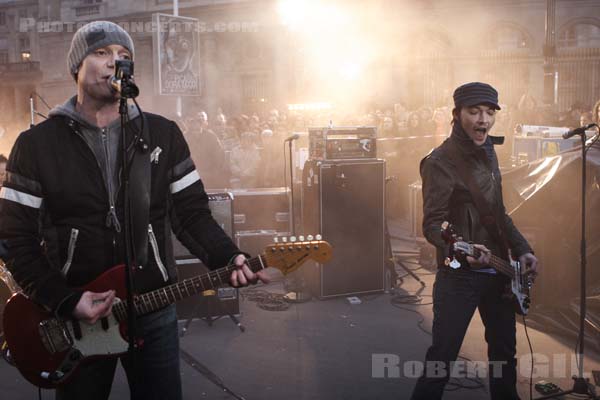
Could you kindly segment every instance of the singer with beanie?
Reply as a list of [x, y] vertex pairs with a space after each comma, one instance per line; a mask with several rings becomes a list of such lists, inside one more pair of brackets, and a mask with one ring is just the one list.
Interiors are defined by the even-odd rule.
[[[47, 120], [20, 134], [9, 157], [6, 180], [0, 192], [0, 238], [6, 243], [7, 253], [4, 259], [14, 278], [30, 299], [58, 317], [76, 321], [81, 325], [104, 324], [116, 301], [114, 290], [98, 291], [81, 289], [115, 266], [125, 263], [124, 198], [121, 125], [119, 109], [120, 95], [113, 85], [116, 60], [135, 60], [134, 42], [125, 30], [112, 22], [96, 21], [83, 26], [74, 34], [67, 59], [67, 66], [76, 83], [76, 95], [51, 111]], [[264, 277], [261, 272], [254, 274], [245, 263], [245, 256], [225, 233], [211, 215], [206, 194], [182, 133], [174, 122], [155, 114], [141, 113], [136, 106], [127, 108], [124, 134], [129, 158], [134, 160], [129, 175], [131, 204], [145, 204], [145, 208], [132, 207], [132, 229], [137, 263], [132, 268], [135, 295], [162, 288], [177, 281], [171, 241], [171, 215], [178, 219], [176, 235], [192, 239], [205, 253], [197, 254], [212, 270], [232, 263], [238, 267], [230, 276], [230, 285], [241, 287]], [[120, 358], [127, 375], [132, 399], [182, 399], [179, 365], [179, 341], [175, 309], [173, 304], [136, 316], [136, 336], [141, 345], [132, 360], [126, 355]], [[117, 358], [101, 358], [81, 365], [71, 379], [56, 390], [56, 399], [109, 399]], [[146, 170], [146, 187], [135, 174]], [[138, 137], [145, 139], [144, 146], [138, 145]]]
[[[438, 268], [433, 291], [433, 313], [432, 344], [427, 351], [424, 373], [417, 382], [411, 398], [415, 400], [431, 400], [440, 399], [451, 374], [469, 324], [477, 308], [485, 328], [485, 339], [488, 345], [490, 395], [493, 400], [519, 400], [516, 388], [516, 337], [515, 310], [512, 303], [504, 294], [511, 281], [490, 266], [491, 254], [508, 261], [508, 248], [514, 258], [520, 261], [532, 281], [537, 273], [538, 262], [529, 245], [506, 213], [502, 198], [501, 177], [494, 146], [502, 143], [503, 138], [489, 135], [500, 109], [497, 92], [489, 83], [471, 82], [458, 87], [454, 92], [453, 127], [450, 137], [421, 161], [420, 169], [423, 195], [423, 232], [427, 240], [436, 247]], [[480, 254], [479, 258], [467, 257], [448, 266], [449, 246], [442, 237], [441, 226], [444, 221], [450, 222], [464, 241], [474, 243]], [[489, 213], [481, 215], [486, 208]], [[480, 203], [486, 203], [485, 209]]]

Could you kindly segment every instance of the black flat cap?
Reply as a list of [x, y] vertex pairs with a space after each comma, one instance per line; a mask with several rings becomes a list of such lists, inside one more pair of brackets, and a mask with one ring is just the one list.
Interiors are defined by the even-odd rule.
[[468, 107], [482, 104], [486, 104], [498, 110], [502, 109], [501, 108], [498, 103], [498, 92], [490, 85], [486, 83], [476, 82], [472, 82], [460, 86], [455, 90], [453, 95], [455, 107]]

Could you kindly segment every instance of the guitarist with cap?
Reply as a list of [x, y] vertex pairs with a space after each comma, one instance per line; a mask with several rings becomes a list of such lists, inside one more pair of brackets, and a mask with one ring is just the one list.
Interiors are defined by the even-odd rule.
[[[125, 261], [122, 159], [122, 140], [120, 132], [119, 93], [112, 85], [117, 61], [134, 60], [134, 45], [131, 37], [123, 28], [111, 22], [96, 21], [83, 26], [74, 34], [67, 60], [69, 71], [77, 86], [77, 94], [52, 111], [47, 120], [22, 133], [18, 138], [9, 157], [6, 180], [0, 194], [0, 237], [7, 245], [6, 264], [26, 295], [49, 312], [63, 319], [81, 321], [72, 336], [92, 324], [102, 321], [102, 329], [115, 306], [115, 290], [77, 290]], [[136, 250], [134, 287], [136, 295], [165, 288], [176, 280], [172, 250], [170, 212], [174, 212], [179, 222], [178, 236], [185, 235], [192, 238], [206, 251], [208, 265], [212, 270], [230, 264], [238, 266], [223, 281], [239, 287], [266, 277], [262, 272], [255, 273], [249, 269], [244, 256], [213, 218], [208, 207], [208, 198], [182, 133], [175, 123], [158, 115], [142, 113], [132, 106], [126, 111], [129, 121], [124, 128], [131, 164], [130, 177], [131, 189], [133, 246]], [[155, 301], [149, 308], [156, 307], [136, 320], [136, 339], [144, 340], [135, 356], [135, 367], [127, 356], [121, 358], [127, 374], [133, 399], [182, 399], [177, 322], [174, 304], [158, 308]], [[102, 358], [81, 366], [74, 377], [56, 390], [56, 399], [108, 399], [116, 366], [116, 358]], [[62, 335], [52, 335], [60, 326], [50, 325], [45, 340], [59, 341]], [[57, 377], [55, 370], [38, 374], [51, 380]]]
[[[423, 196], [423, 231], [426, 239], [436, 247], [438, 268], [433, 293], [433, 313], [432, 344], [426, 354], [426, 368], [417, 382], [412, 395], [412, 400], [432, 400], [441, 398], [454, 362], [457, 358], [470, 321], [477, 308], [484, 325], [490, 363], [489, 378], [491, 398], [495, 400], [519, 400], [516, 388], [516, 334], [515, 313], [512, 303], [503, 295], [510, 280], [490, 267], [492, 255], [508, 260], [509, 252], [527, 268], [526, 273], [533, 278], [537, 272], [538, 261], [529, 245], [506, 213], [502, 198], [501, 177], [494, 145], [503, 143], [503, 138], [489, 135], [500, 107], [496, 90], [487, 83], [473, 82], [458, 87], [454, 92], [453, 127], [450, 137], [420, 162]], [[444, 221], [449, 221], [467, 242], [473, 242], [481, 255], [477, 258], [467, 257], [452, 267], [445, 261], [449, 254], [449, 246], [443, 239], [440, 228]], [[426, 369], [435, 362], [442, 366], [444, 373]]]

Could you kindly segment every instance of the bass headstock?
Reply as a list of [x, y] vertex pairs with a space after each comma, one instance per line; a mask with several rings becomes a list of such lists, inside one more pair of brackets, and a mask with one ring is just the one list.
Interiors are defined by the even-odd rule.
[[457, 258], [461, 259], [465, 257], [465, 252], [461, 250], [469, 250], [467, 249], [461, 249], [462, 244], [468, 244], [462, 241], [463, 238], [456, 231], [453, 225], [447, 221], [444, 221], [441, 226], [441, 235], [443, 239], [449, 246], [449, 252], [444, 261], [445, 265], [455, 269], [460, 267], [461, 265]]
[[446, 221], [444, 221], [441, 226], [441, 235], [443, 239], [447, 244], [451, 245], [456, 242], [458, 241], [462, 241], [462, 236], [459, 235], [456, 231], [454, 227], [450, 222]]

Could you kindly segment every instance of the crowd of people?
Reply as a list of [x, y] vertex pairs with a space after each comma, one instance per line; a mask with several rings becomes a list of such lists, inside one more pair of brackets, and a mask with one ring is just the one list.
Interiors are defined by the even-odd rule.
[[[378, 138], [419, 137], [437, 137], [430, 147], [440, 144], [451, 131], [452, 106], [429, 107], [424, 106], [412, 111], [401, 104], [362, 113], [345, 113], [335, 110], [305, 112], [272, 110], [263, 114], [240, 114], [229, 118], [220, 108], [213, 116], [202, 110], [181, 117], [173, 116], [188, 141], [192, 155], [207, 188], [232, 188], [275, 187], [284, 185], [284, 153], [283, 144], [286, 137], [296, 132], [306, 132], [308, 127], [327, 126], [377, 126]], [[578, 102], [574, 103], [567, 111], [560, 113], [553, 107], [540, 104], [531, 94], [524, 94], [516, 105], [502, 104], [502, 112], [498, 114], [493, 134], [506, 137], [505, 145], [496, 149], [502, 166], [510, 166], [512, 153], [512, 141], [518, 126], [529, 125], [576, 128], [600, 120], [600, 101], [591, 108]]]

